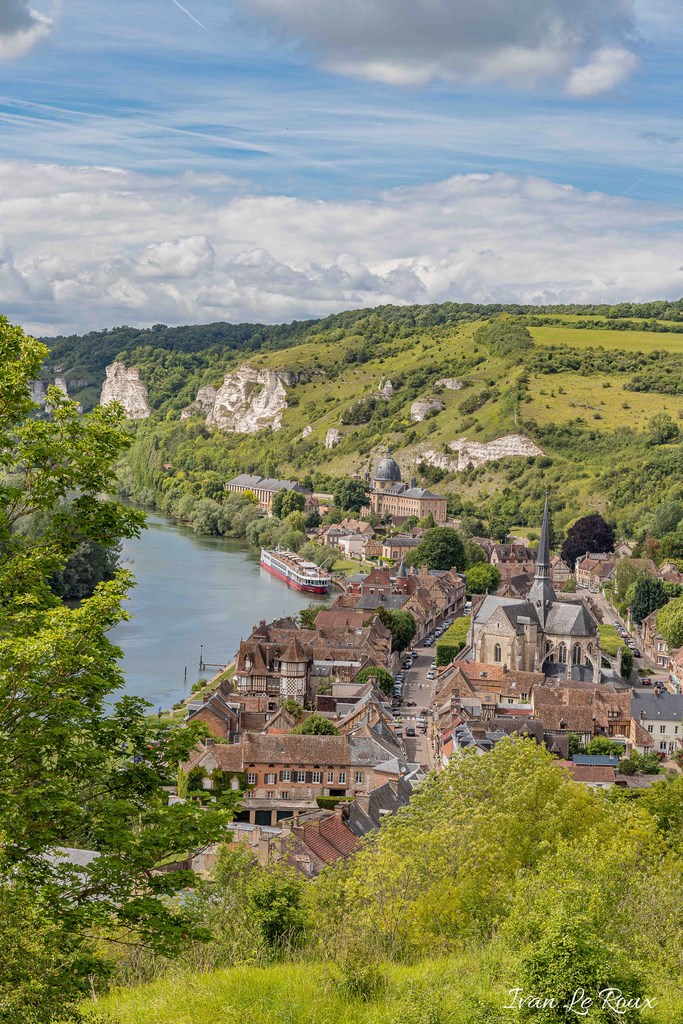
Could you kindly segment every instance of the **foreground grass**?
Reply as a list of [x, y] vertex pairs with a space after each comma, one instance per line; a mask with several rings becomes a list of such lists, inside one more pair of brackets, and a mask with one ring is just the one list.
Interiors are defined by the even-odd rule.
[[378, 988], [366, 999], [351, 996], [334, 982], [331, 971], [323, 965], [291, 964], [263, 968], [239, 967], [201, 975], [186, 975], [158, 981], [135, 989], [116, 992], [96, 1004], [96, 1013], [117, 1024], [202, 1024], [207, 1021], [219, 1021], [223, 1024], [361, 1024], [474, 1024], [508, 1020], [496, 1010], [507, 1002], [508, 979], [491, 977], [479, 957], [429, 962], [413, 967], [388, 967], [380, 973]]

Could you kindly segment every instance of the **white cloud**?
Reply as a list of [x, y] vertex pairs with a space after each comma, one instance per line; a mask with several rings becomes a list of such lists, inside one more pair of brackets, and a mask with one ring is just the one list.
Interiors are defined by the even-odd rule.
[[596, 52], [588, 63], [575, 69], [570, 76], [567, 85], [569, 94], [579, 98], [594, 96], [613, 90], [632, 74], [638, 62], [634, 53], [620, 48], [613, 49], [605, 48]]
[[26, 0], [0, 0], [0, 61], [20, 57], [35, 45], [49, 36], [53, 28], [53, 20], [32, 8]]
[[582, 96], [612, 89], [635, 67], [635, 58], [627, 49], [635, 33], [634, 0], [483, 0], [277, 0], [241, 0], [245, 17], [259, 17], [270, 31], [294, 40], [317, 55], [323, 66], [337, 73], [359, 76], [391, 84], [416, 85], [435, 80], [505, 81], [529, 87], [549, 78], [567, 82], [579, 68], [585, 70], [593, 88], [589, 94], [580, 84], [574, 94]]
[[0, 288], [4, 312], [37, 333], [79, 331], [121, 324], [190, 323], [224, 319], [274, 321], [324, 315], [335, 310], [388, 303], [471, 301], [570, 302], [676, 297], [683, 293], [683, 219], [679, 208], [580, 191], [539, 178], [476, 174], [459, 176], [430, 185], [390, 190], [368, 200], [312, 201], [282, 196], [236, 195], [227, 181], [225, 190], [208, 190], [184, 176], [176, 178], [137, 175], [112, 168], [72, 168], [0, 161]]

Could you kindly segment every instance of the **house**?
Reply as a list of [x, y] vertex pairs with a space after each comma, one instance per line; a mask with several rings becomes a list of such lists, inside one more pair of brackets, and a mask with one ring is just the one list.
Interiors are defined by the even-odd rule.
[[668, 669], [670, 661], [667, 644], [657, 630], [657, 609], [643, 619], [640, 628], [644, 652], [659, 668]]
[[347, 593], [354, 594], [370, 594], [383, 593], [388, 594], [393, 591], [393, 587], [392, 576], [388, 570], [376, 568], [369, 573], [358, 573], [348, 578], [347, 583]]
[[592, 765], [582, 764], [571, 761], [558, 761], [558, 765], [566, 769], [574, 781], [595, 789], [607, 789], [616, 784], [616, 770], [614, 766], [608, 765]]
[[245, 474], [240, 474], [225, 484], [225, 490], [236, 493], [252, 492], [263, 510], [270, 513], [272, 509], [272, 502], [275, 495], [281, 490], [290, 491], [295, 491], [304, 495], [307, 510], [311, 511], [318, 506], [311, 493], [295, 481], [261, 477], [257, 475]]
[[652, 749], [669, 755], [683, 748], [683, 693], [643, 693], [635, 691], [632, 698], [632, 716], [649, 735]]
[[388, 781], [398, 781], [407, 771], [403, 748], [390, 730], [383, 727], [369, 727], [366, 723], [346, 735], [328, 736], [274, 733], [245, 733], [238, 744], [200, 744], [182, 769], [189, 774], [194, 768], [203, 772], [202, 787], [210, 791], [220, 784], [235, 791], [243, 790], [242, 806], [235, 819], [253, 824], [275, 826], [280, 820], [317, 809], [316, 798], [326, 796], [352, 797], [369, 792]]
[[677, 583], [683, 583], [683, 574], [673, 562], [667, 561], [660, 566], [658, 571], [660, 576], [664, 582]]
[[431, 514], [436, 524], [444, 524], [447, 519], [447, 498], [434, 493], [428, 489], [415, 486], [413, 480], [409, 485], [401, 481], [401, 471], [396, 461], [390, 457], [381, 460], [374, 474], [369, 495], [370, 510], [374, 514], [382, 517], [389, 516], [416, 516], [420, 520]]
[[613, 575], [616, 568], [617, 561], [613, 553], [587, 553], [577, 560], [575, 568], [577, 587], [595, 592], [599, 591], [606, 581]]
[[368, 542], [366, 538], [359, 534], [351, 534], [339, 538], [336, 546], [346, 558], [361, 560], [365, 557], [365, 552]]
[[[322, 682], [350, 681], [366, 666], [388, 667], [391, 656], [391, 635], [378, 618], [374, 617], [367, 625], [328, 625], [324, 618], [313, 630], [297, 629], [292, 620], [277, 620], [269, 624], [262, 620], [247, 640], [242, 641], [237, 655], [234, 682], [238, 695], [257, 694], [294, 698], [303, 704], [307, 699], [312, 702]], [[340, 619], [346, 620], [348, 609], [341, 609]]]
[[516, 565], [520, 573], [529, 571], [533, 573], [538, 552], [524, 545], [516, 543], [509, 544], [493, 544], [489, 558], [490, 563], [496, 566], [507, 565]]
[[534, 717], [542, 722], [544, 731], [559, 735], [573, 733], [578, 734], [584, 745], [597, 736], [607, 736], [614, 739], [622, 739], [625, 746], [631, 741], [631, 723], [632, 719], [630, 690], [617, 691], [610, 683], [597, 686], [568, 680], [548, 680], [543, 684], [534, 686], [531, 697]]
[[398, 561], [405, 557], [411, 551], [418, 547], [420, 543], [420, 539], [409, 535], [398, 535], [391, 538], [385, 538], [382, 542], [382, 558]]
[[353, 534], [358, 534], [367, 539], [372, 539], [375, 535], [375, 531], [371, 524], [363, 520], [351, 518], [347, 517], [341, 521], [340, 526], [347, 529]]
[[551, 580], [554, 586], [561, 589], [564, 585], [573, 575], [569, 566], [558, 554], [551, 558], [550, 564], [551, 568]]
[[683, 647], [672, 652], [669, 661], [669, 686], [675, 695], [683, 693]]
[[231, 742], [239, 734], [242, 712], [242, 706], [228, 695], [222, 687], [218, 687], [213, 693], [209, 694], [199, 701], [191, 701], [188, 706], [187, 723], [203, 722], [217, 739]]

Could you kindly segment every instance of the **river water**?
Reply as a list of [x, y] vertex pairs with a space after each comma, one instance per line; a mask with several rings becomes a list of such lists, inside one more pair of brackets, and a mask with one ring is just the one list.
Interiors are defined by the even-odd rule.
[[[241, 638], [245, 638], [260, 619], [270, 620], [285, 615], [294, 615], [316, 598], [293, 590], [261, 568], [258, 554], [242, 542], [223, 538], [194, 535], [193, 531], [154, 513], [147, 513], [147, 528], [138, 539], [123, 541], [121, 565], [134, 573], [137, 582], [125, 607], [134, 618], [115, 627], [109, 637], [124, 651], [122, 666], [126, 681], [125, 692], [146, 698], [155, 708], [167, 708], [187, 695], [198, 678], [201, 651], [205, 662], [225, 665], [233, 660]], [[218, 669], [209, 667], [200, 675], [209, 679]], [[187, 686], [183, 682], [187, 666]]]

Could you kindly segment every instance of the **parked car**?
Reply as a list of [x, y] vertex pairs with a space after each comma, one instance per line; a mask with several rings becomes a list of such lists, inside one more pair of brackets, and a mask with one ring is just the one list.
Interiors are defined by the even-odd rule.
[[425, 639], [424, 646], [427, 647], [431, 647], [433, 643], [433, 640], [431, 640], [427, 639], [426, 641]]
[[411, 659], [407, 659], [407, 660], [403, 662], [402, 667], [407, 670], [411, 668], [413, 663]]
[[423, 716], [419, 716], [417, 719], [416, 724], [418, 728], [426, 728], [427, 724], [427, 719]]
[[436, 674], [434, 670], [430, 669], [427, 673], [427, 679], [432, 680], [435, 678]]
[[413, 659], [416, 659], [418, 656], [418, 652], [415, 648], [411, 651], [411, 655]]
[[406, 728], [405, 733], [406, 737], [415, 737], [416, 735], [416, 731], [414, 727], [410, 727]]
[[404, 703], [406, 707], [416, 707], [417, 705], [415, 701], [408, 701]]

